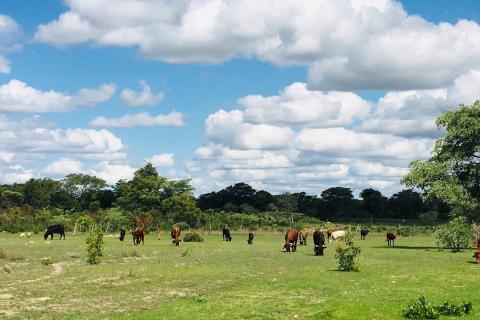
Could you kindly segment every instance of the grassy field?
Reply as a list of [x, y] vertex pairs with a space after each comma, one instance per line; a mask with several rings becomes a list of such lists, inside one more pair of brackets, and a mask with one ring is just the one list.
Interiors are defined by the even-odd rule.
[[[203, 243], [181, 243], [180, 247], [172, 247], [167, 238], [158, 241], [153, 235], [147, 235], [145, 245], [134, 247], [129, 238], [124, 243], [113, 237], [105, 237], [104, 256], [101, 265], [91, 266], [86, 264], [85, 236], [67, 234], [67, 240], [44, 241], [41, 234], [26, 240], [16, 235], [1, 233], [0, 238], [0, 318], [18, 319], [253, 319], [400, 319], [402, 307], [422, 294], [436, 304], [448, 299], [453, 302], [473, 301], [473, 312], [466, 319], [480, 319], [480, 266], [473, 263], [472, 249], [455, 254], [437, 251], [430, 236], [398, 237], [395, 248], [388, 248], [383, 234], [369, 234], [366, 241], [356, 241], [361, 247], [360, 272], [345, 273], [337, 271], [333, 245], [329, 245], [323, 258], [314, 256], [310, 237], [308, 245], [293, 253], [282, 253], [283, 234], [257, 234], [252, 247], [247, 245], [245, 235], [233, 234], [233, 242], [222, 242], [219, 235], [206, 236]], [[52, 265], [41, 264], [44, 257], [51, 257]]]

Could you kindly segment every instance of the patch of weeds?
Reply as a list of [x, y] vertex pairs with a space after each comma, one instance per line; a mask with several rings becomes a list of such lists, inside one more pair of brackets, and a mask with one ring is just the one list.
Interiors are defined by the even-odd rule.
[[333, 315], [331, 310], [322, 310], [324, 311], [320, 311], [312, 315], [316, 319], [333, 319]]
[[472, 302], [467, 302], [456, 305], [444, 300], [444, 303], [440, 305], [434, 305], [426, 300], [426, 298], [422, 296], [414, 302], [409, 304], [402, 312], [403, 317], [409, 319], [437, 319], [441, 316], [461, 316], [464, 314], [469, 314], [472, 308]]
[[141, 252], [136, 249], [129, 249], [121, 251], [120, 256], [120, 257], [124, 258], [131, 257], [141, 257]]
[[194, 294], [193, 297], [194, 301], [199, 302], [197, 303], [202, 303], [207, 301], [207, 299], [204, 295], [200, 294]]
[[181, 257], [185, 257], [189, 255], [191, 251], [191, 250], [192, 249], [188, 248], [181, 253]]
[[193, 233], [186, 233], [183, 239], [184, 242], [203, 242], [203, 237], [199, 234], [195, 232], [191, 232]]
[[40, 259], [40, 261], [43, 265], [48, 266], [53, 264], [53, 259], [50, 257], [44, 257]]
[[21, 254], [18, 252], [8, 252], [2, 249], [0, 249], [0, 259], [8, 260], [10, 261], [14, 261], [25, 260], [25, 257]]

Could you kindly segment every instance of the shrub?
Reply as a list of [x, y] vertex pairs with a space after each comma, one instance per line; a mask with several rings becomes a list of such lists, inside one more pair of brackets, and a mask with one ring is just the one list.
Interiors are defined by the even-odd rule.
[[344, 240], [345, 244], [345, 248], [341, 244], [337, 245], [335, 257], [338, 261], [339, 266], [339, 270], [344, 271], [359, 271], [358, 265], [356, 259], [358, 255], [359, 255], [361, 251], [360, 247], [355, 246], [353, 240], [353, 233], [349, 231], [346, 235]]
[[86, 240], [87, 248], [87, 262], [90, 264], [96, 264], [100, 263], [100, 258], [102, 255], [103, 236], [103, 232], [100, 227], [101, 226], [96, 225], [91, 228], [88, 236]]
[[425, 297], [422, 296], [414, 302], [409, 304], [402, 312], [403, 317], [409, 319], [437, 319], [441, 316], [460, 316], [463, 314], [468, 314], [472, 308], [472, 303], [468, 302], [462, 303], [458, 305], [452, 304], [447, 301], [440, 305], [434, 305], [428, 302]]
[[445, 226], [436, 230], [433, 235], [435, 239], [437, 247], [441, 250], [447, 247], [451, 248], [452, 252], [459, 252], [463, 248], [468, 247], [469, 244], [472, 238], [472, 233], [471, 228], [467, 222], [466, 217], [457, 217], [452, 220]]
[[53, 264], [53, 259], [50, 257], [44, 257], [40, 259], [40, 261], [43, 265], [48, 266]]
[[203, 237], [199, 234], [195, 232], [191, 233], [186, 233], [183, 239], [184, 242], [203, 242]]

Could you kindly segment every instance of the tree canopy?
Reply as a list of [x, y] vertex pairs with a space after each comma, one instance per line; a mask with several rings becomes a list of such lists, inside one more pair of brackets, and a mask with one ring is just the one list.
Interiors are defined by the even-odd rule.
[[402, 183], [410, 187], [416, 187], [422, 189], [427, 199], [439, 199], [447, 203], [452, 209], [452, 215], [462, 215], [477, 219], [480, 217], [480, 208], [479, 204], [480, 196], [480, 100], [469, 106], [459, 105], [456, 110], [448, 111], [437, 119], [436, 123], [438, 127], [446, 131], [445, 135], [437, 140], [431, 158], [425, 161], [415, 160], [410, 165], [410, 172], [402, 179]]

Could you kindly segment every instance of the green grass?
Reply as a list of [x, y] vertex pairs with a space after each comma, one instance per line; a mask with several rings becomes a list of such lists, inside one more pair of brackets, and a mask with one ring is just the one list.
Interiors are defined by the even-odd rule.
[[[283, 234], [257, 234], [253, 246], [247, 246], [246, 235], [233, 234], [233, 242], [221, 242], [221, 236], [206, 236], [203, 243], [181, 243], [179, 247], [171, 246], [169, 239], [157, 240], [153, 234], [146, 236], [145, 245], [134, 246], [128, 236], [124, 243], [113, 237], [105, 237], [104, 256], [100, 265], [92, 266], [86, 264], [85, 236], [67, 234], [67, 240], [44, 241], [40, 234], [28, 239], [2, 232], [0, 241], [0, 318], [26, 319], [276, 319], [401, 319], [401, 309], [422, 294], [435, 304], [447, 299], [452, 302], [473, 301], [473, 312], [466, 319], [480, 319], [480, 267], [473, 263], [472, 250], [455, 253], [437, 251], [430, 236], [401, 237], [397, 239], [395, 248], [387, 248], [383, 234], [369, 234], [366, 241], [355, 240], [363, 248], [360, 257], [360, 272], [346, 273], [337, 271], [333, 245], [329, 244], [324, 257], [314, 257], [311, 240], [306, 247], [299, 246], [297, 253], [282, 253]], [[50, 258], [53, 264], [45, 266], [41, 258]], [[6, 264], [11, 272], [3, 271]]]

